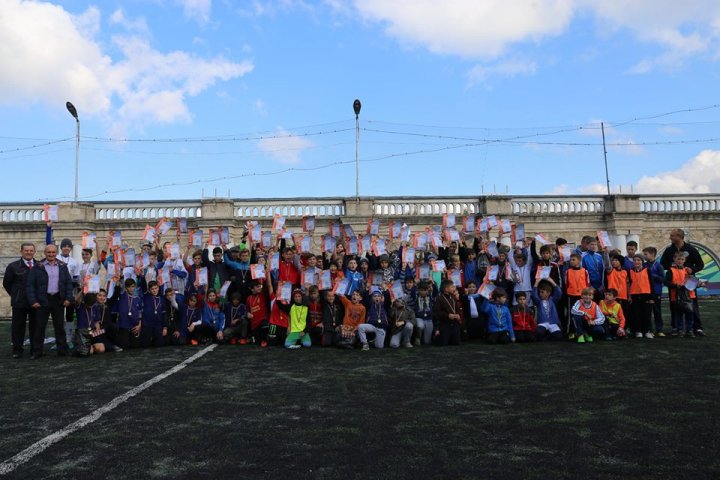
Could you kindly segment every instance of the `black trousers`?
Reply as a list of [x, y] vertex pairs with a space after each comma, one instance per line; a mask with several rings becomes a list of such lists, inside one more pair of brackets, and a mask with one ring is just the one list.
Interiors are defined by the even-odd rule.
[[270, 346], [283, 346], [287, 335], [287, 327], [281, 327], [273, 324], [269, 325], [268, 336], [267, 341]]
[[516, 338], [516, 342], [521, 343], [530, 342], [534, 342], [536, 339], [535, 332], [531, 331], [517, 331], [516, 333], [515, 331]]
[[487, 338], [487, 342], [491, 344], [506, 344], [510, 343], [510, 337], [508, 331], [500, 331], [502, 332], [489, 333]]
[[135, 348], [140, 348], [140, 337], [134, 334], [131, 329], [119, 328], [117, 335], [117, 343], [122, 349]]
[[460, 325], [456, 322], [440, 322], [439, 327], [438, 346], [456, 345], [460, 345], [461, 337], [461, 330]]
[[155, 347], [161, 347], [165, 345], [165, 338], [162, 334], [162, 326], [155, 326], [151, 327], [142, 325], [141, 329], [140, 338], [140, 344], [142, 348]]
[[27, 307], [12, 307], [11, 335], [13, 347], [13, 353], [15, 354], [23, 352], [23, 347], [26, 329], [26, 324], [28, 324], [29, 330], [29, 337], [31, 341], [31, 352], [33, 352], [32, 343], [36, 327], [36, 317], [34, 309]]
[[119, 331], [118, 327], [116, 323], [112, 321], [103, 322], [103, 328], [105, 332], [106, 339], [112, 344], [117, 346], [121, 346], [119, 343], [118, 337]]
[[633, 333], [647, 333], [652, 331], [651, 319], [653, 304], [647, 302], [651, 296], [637, 295], [632, 297], [632, 302], [630, 305], [630, 318], [628, 319]]
[[36, 317], [36, 325], [32, 343], [32, 352], [36, 354], [42, 354], [47, 324], [51, 315], [52, 319], [58, 354], [66, 354], [68, 351], [67, 341], [65, 331], [64, 307], [59, 295], [48, 295], [48, 305], [37, 309], [35, 313]]

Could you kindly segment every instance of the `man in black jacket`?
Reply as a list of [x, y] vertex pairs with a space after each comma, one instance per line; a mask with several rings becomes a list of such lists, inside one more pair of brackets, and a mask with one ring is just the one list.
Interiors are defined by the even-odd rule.
[[65, 356], [69, 353], [64, 326], [64, 309], [72, 304], [73, 294], [72, 278], [65, 264], [57, 260], [57, 247], [53, 244], [45, 246], [45, 260], [36, 263], [27, 276], [26, 289], [27, 301], [35, 311], [36, 319], [35, 331], [32, 340], [31, 359], [42, 357], [46, 326], [50, 315], [52, 315], [58, 355]]
[[21, 258], [9, 264], [6, 269], [3, 280], [3, 287], [10, 296], [12, 312], [11, 335], [13, 347], [13, 358], [18, 359], [22, 357], [24, 339], [26, 330], [25, 326], [28, 322], [30, 339], [34, 337], [35, 327], [35, 315], [26, 298], [26, 278], [29, 271], [36, 263], [34, 259], [35, 247], [33, 243], [22, 243], [21, 248]]

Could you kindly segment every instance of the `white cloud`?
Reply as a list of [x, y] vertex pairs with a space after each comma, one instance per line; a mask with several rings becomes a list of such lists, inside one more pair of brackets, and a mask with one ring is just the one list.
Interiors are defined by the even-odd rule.
[[[632, 73], [646, 73], [656, 68], [673, 69], [680, 67], [686, 59], [710, 51], [720, 58], [720, 3], [716, 0], [614, 0], [605, 2], [594, 0], [548, 0], [541, 2], [534, 0], [447, 0], [443, 2], [432, 0], [353, 0], [356, 11], [366, 21], [382, 24], [387, 34], [405, 44], [425, 48], [435, 53], [491, 60], [506, 54], [514, 46], [523, 42], [540, 42], [547, 38], [563, 35], [575, 17], [588, 17], [596, 20], [598, 35], [602, 37], [624, 30], [629, 31], [639, 41], [659, 46], [664, 50], [656, 56], [641, 59], [628, 70]], [[334, 12], [342, 12], [342, 4], [335, 0], [327, 0]]]
[[593, 184], [579, 187], [576, 191], [580, 194], [586, 194], [590, 195], [607, 194], [607, 184], [602, 184], [597, 183]]
[[551, 190], [545, 193], [545, 195], [564, 195], [568, 194], [569, 188], [570, 187], [566, 184], [561, 184], [556, 186]]
[[570, 22], [574, 3], [569, 0], [549, 0], [542, 2], [528, 0], [508, 2], [504, 0], [447, 0], [443, 2], [432, 0], [398, 0], [394, 1], [378, 0], [355, 0], [355, 7], [366, 20], [383, 23], [388, 34], [404, 42], [421, 45], [436, 53], [461, 55], [465, 57], [493, 59], [503, 53], [510, 44], [531, 40], [538, 41], [545, 37], [561, 34]]
[[259, 148], [273, 157], [279, 162], [289, 164], [298, 164], [301, 160], [300, 154], [304, 150], [312, 147], [315, 145], [306, 138], [292, 135], [282, 127], [278, 127], [273, 138], [269, 138], [261, 139], [258, 143]]
[[[720, 150], [705, 150], [683, 164], [677, 169], [656, 174], [643, 176], [631, 186], [612, 184], [612, 193], [621, 192], [625, 193], [662, 194], [707, 193], [720, 193]], [[594, 183], [576, 188], [576, 193], [583, 194], [603, 195], [607, 193], [607, 184]], [[548, 194], [555, 195], [572, 194], [564, 183], [551, 190]]]
[[509, 78], [519, 75], [530, 75], [534, 74], [537, 68], [537, 64], [533, 61], [518, 59], [511, 59], [506, 61], [502, 61], [487, 65], [479, 64], [473, 67], [467, 74], [468, 80], [468, 86], [472, 86], [486, 82], [489, 77], [494, 76]]
[[[81, 117], [96, 116], [108, 121], [112, 130], [123, 130], [122, 124], [141, 128], [143, 123], [170, 123], [192, 119], [186, 103], [187, 98], [198, 95], [218, 82], [241, 77], [254, 69], [251, 62], [235, 63], [222, 57], [202, 58], [180, 51], [165, 53], [154, 50], [143, 36], [119, 35], [112, 38], [111, 48], [120, 50], [122, 57], [115, 60], [105, 51], [106, 45], [92, 38], [99, 29], [100, 13], [93, 6], [80, 16], [73, 16], [61, 7], [45, 3], [8, 0], [4, 4], [0, 20], [0, 57], [5, 62], [0, 72], [0, 104], [26, 103], [30, 101], [61, 105], [68, 99], [75, 104]], [[110, 16], [110, 23], [135, 25], [136, 30], [144, 24], [128, 20], [120, 9]]]
[[261, 99], [259, 98], [254, 101], [254, 107], [258, 113], [262, 116], [266, 116], [268, 115], [265, 102]]
[[112, 14], [109, 19], [110, 23], [122, 26], [124, 28], [129, 31], [133, 31], [142, 34], [149, 34], [149, 30], [146, 21], [143, 17], [133, 20], [126, 17], [123, 9], [118, 7]]
[[675, 170], [661, 173], [650, 176], [644, 176], [636, 183], [635, 192], [644, 193], [720, 193], [720, 150], [705, 150]]
[[186, 18], [195, 20], [199, 23], [203, 24], [209, 22], [211, 17], [212, 4], [212, 0], [178, 0], [183, 7], [183, 10]]

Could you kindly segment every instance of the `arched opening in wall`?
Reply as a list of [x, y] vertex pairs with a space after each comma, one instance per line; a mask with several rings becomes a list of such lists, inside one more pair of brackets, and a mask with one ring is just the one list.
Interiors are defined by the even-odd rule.
[[[720, 295], [720, 258], [717, 253], [705, 245], [700, 243], [688, 240], [687, 242], [696, 248], [700, 254], [702, 260], [704, 264], [704, 268], [696, 275], [698, 279], [703, 280], [707, 282], [707, 288], [701, 288], [697, 290], [698, 295], [702, 296], [709, 295]], [[666, 245], [662, 250], [658, 252], [658, 259], [661, 258], [663, 253], [671, 245]]]

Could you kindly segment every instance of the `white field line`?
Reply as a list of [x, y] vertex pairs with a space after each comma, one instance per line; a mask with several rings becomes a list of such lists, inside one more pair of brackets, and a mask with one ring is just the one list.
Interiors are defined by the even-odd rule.
[[78, 430], [96, 421], [104, 415], [138, 394], [155, 384], [176, 373], [203, 356], [216, 348], [218, 344], [212, 344], [175, 366], [115, 398], [100, 408], [42, 439], [0, 464], [0, 475], [4, 475], [13, 471], [19, 466], [41, 453], [46, 449]]

